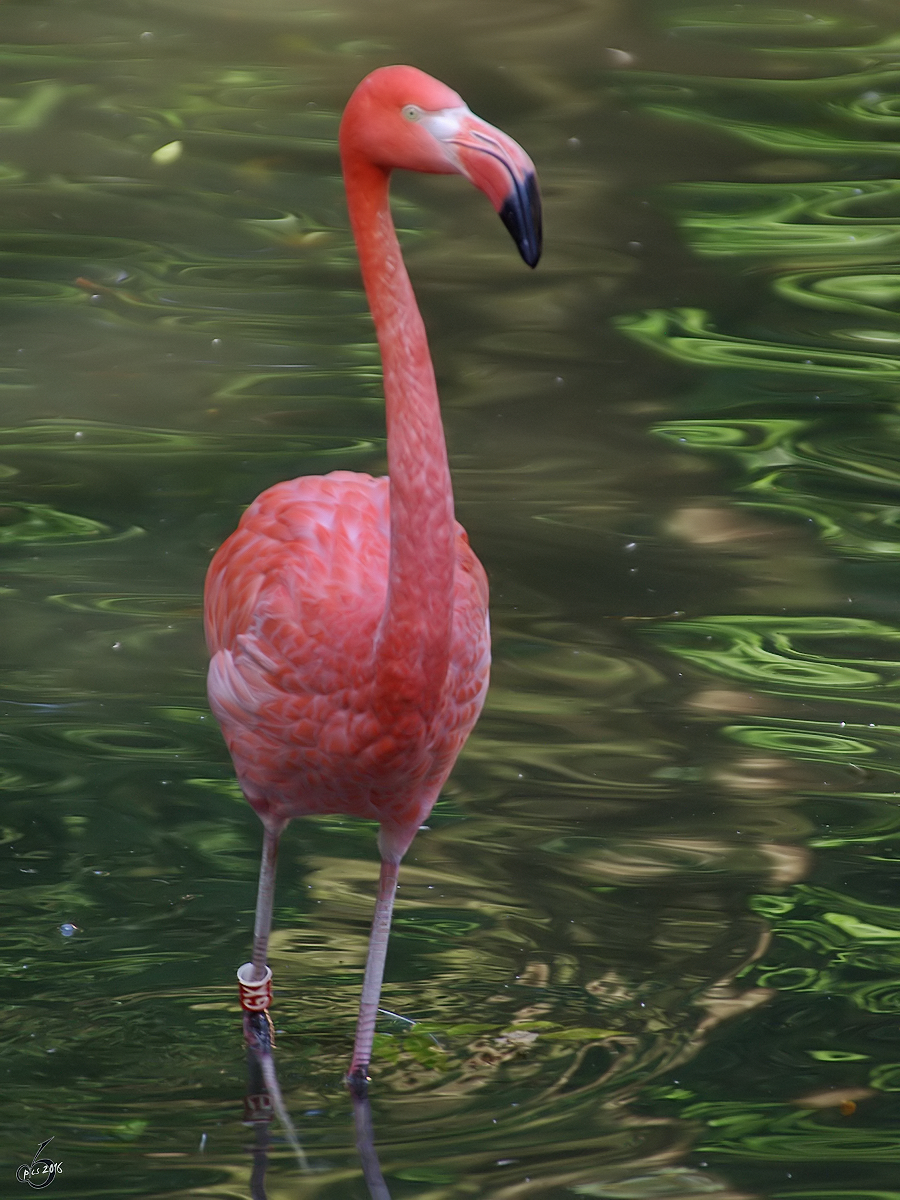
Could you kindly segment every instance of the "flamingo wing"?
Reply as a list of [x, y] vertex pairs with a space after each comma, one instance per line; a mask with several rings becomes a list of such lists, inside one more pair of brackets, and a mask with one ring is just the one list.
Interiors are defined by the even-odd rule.
[[[284, 817], [339, 808], [334, 794], [343, 772], [352, 810], [365, 768], [359, 756], [379, 733], [365, 702], [372, 672], [374, 638], [385, 602], [389, 548], [388, 481], [343, 471], [325, 476], [300, 478], [268, 488], [246, 511], [239, 526], [214, 557], [206, 582], [207, 639], [212, 658], [208, 683], [210, 702], [232, 753], [243, 790], [260, 815], [279, 811]], [[360, 815], [376, 815], [363, 803]]]

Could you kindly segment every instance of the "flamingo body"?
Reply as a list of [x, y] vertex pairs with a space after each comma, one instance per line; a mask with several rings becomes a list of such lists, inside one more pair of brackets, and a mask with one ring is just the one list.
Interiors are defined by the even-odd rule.
[[206, 585], [207, 638], [212, 656], [209, 678], [209, 698], [230, 750], [244, 794], [264, 822], [282, 825], [294, 817], [319, 813], [342, 813], [379, 820], [388, 842], [409, 840], [427, 815], [481, 709], [487, 689], [490, 657], [486, 577], [462, 527], [456, 523], [453, 605], [448, 667], [438, 706], [431, 714], [422, 710], [415, 671], [403, 675], [401, 666], [387, 695], [379, 690], [374, 653], [387, 599], [390, 550], [389, 479], [338, 471], [280, 483], [262, 493], [244, 514], [238, 528], [213, 557]]

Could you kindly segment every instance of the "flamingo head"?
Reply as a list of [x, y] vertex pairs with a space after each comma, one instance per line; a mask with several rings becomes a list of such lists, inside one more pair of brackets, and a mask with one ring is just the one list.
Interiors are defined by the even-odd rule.
[[406, 65], [376, 69], [358, 84], [345, 109], [340, 131], [342, 157], [359, 157], [384, 170], [403, 169], [429, 173], [461, 174], [487, 195], [512, 236], [525, 263], [534, 268], [541, 255], [541, 204], [534, 166], [528, 155], [513, 139], [473, 114], [455, 91], [420, 70]]

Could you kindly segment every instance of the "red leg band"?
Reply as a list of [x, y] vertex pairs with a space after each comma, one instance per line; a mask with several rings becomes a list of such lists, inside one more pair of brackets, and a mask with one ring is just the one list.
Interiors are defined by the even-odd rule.
[[237, 974], [241, 1007], [245, 1012], [256, 1013], [266, 1012], [270, 1006], [272, 998], [271, 990], [272, 972], [270, 967], [266, 967], [265, 974], [261, 980], [252, 980], [253, 964], [249, 962], [238, 969]]

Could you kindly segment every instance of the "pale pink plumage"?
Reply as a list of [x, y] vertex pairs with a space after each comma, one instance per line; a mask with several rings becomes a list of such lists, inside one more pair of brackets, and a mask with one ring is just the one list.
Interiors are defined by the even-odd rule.
[[[453, 513], [453, 498], [436, 386], [424, 329], [391, 221], [388, 188], [392, 168], [465, 175], [491, 199], [531, 267], [540, 254], [540, 208], [532, 163], [512, 139], [471, 114], [454, 91], [412, 67], [389, 67], [373, 72], [355, 89], [341, 123], [340, 144], [350, 217], [383, 361], [390, 480], [342, 471], [277, 484], [259, 496], [213, 559], [206, 582], [206, 632], [211, 655], [208, 692], [244, 792], [266, 827], [251, 964], [238, 971], [242, 987], [265, 983], [278, 837], [290, 818], [317, 813], [344, 813], [378, 820], [382, 870], [349, 1080], [358, 1092], [364, 1090], [399, 862], [434, 802], [480, 712], [488, 686], [489, 654], [486, 577]], [[268, 1036], [259, 1022], [259, 1002], [242, 989], [247, 1037], [259, 1051]]]

